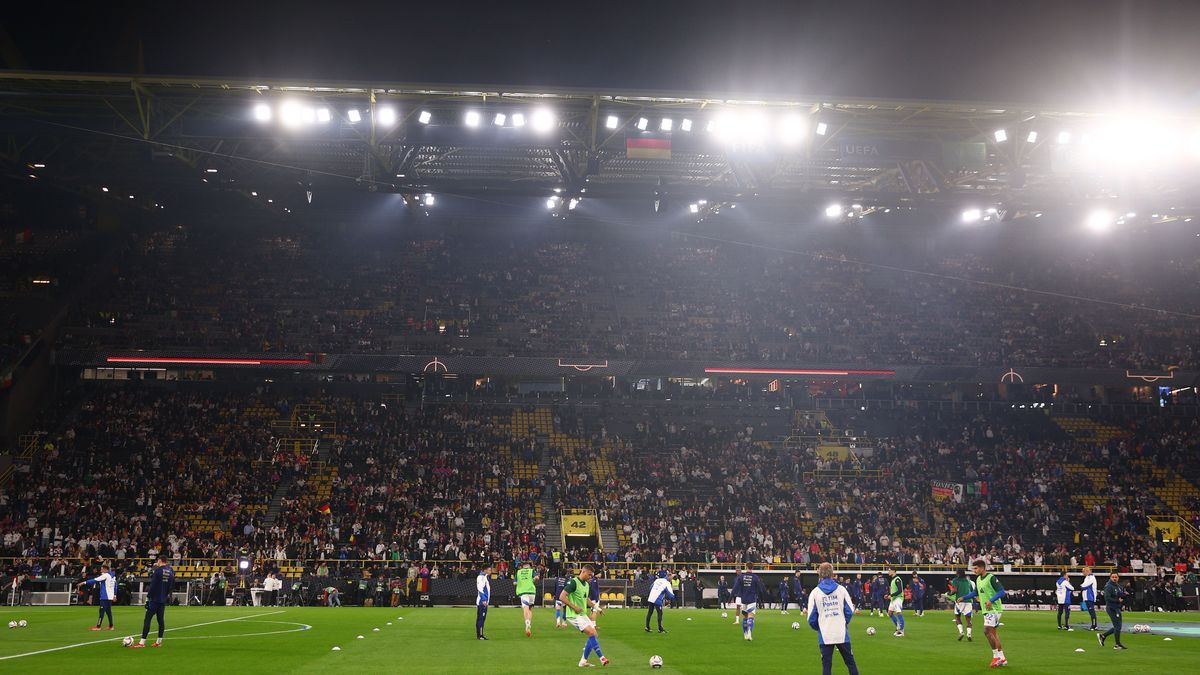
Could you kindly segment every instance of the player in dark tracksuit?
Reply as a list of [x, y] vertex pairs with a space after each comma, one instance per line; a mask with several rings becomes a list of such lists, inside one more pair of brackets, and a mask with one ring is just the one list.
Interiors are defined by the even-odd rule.
[[146, 647], [145, 641], [150, 630], [152, 618], [157, 618], [158, 635], [153, 647], [161, 647], [165, 628], [165, 608], [170, 599], [174, 580], [174, 571], [164, 556], [159, 556], [155, 563], [155, 568], [152, 572], [142, 633], [140, 641], [132, 646], [138, 648]]
[[885, 584], [882, 577], [877, 576], [871, 581], [871, 587], [872, 615], [877, 611], [882, 615], [885, 609], [884, 598], [885, 588]]
[[792, 603], [802, 607], [805, 606], [805, 597], [801, 579], [799, 572], [797, 572], [790, 580], [790, 598]]
[[1114, 572], [1110, 576], [1110, 580], [1106, 585], [1103, 591], [1105, 602], [1105, 608], [1112, 624], [1109, 630], [1097, 635], [1100, 645], [1104, 646], [1108, 636], [1114, 636], [1116, 643], [1114, 649], [1119, 650], [1128, 649], [1121, 643], [1122, 615], [1122, 608], [1123, 600], [1128, 597], [1128, 593], [1120, 586], [1118, 574]]
[[914, 571], [910, 585], [912, 596], [912, 603], [916, 616], [923, 616], [925, 605], [925, 597], [927, 585], [924, 579], [920, 577], [918, 573]]
[[855, 577], [848, 585], [848, 590], [856, 609], [862, 607], [863, 595], [863, 586], [864, 584], [861, 573], [856, 575]]
[[788, 614], [787, 609], [789, 602], [790, 589], [788, 580], [786, 579], [781, 580], [778, 586], [779, 600], [782, 614]]

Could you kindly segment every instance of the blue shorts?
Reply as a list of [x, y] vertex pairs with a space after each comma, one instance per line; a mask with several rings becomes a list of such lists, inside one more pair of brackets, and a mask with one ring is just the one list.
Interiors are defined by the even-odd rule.
[[1080, 607], [1082, 611], [1090, 611], [1095, 605], [1093, 601], [1088, 601], [1084, 600], [1080, 602]]

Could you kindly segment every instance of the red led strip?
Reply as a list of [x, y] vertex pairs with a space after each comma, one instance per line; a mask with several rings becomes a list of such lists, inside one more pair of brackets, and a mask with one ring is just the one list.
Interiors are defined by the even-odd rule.
[[270, 359], [205, 358], [167, 357], [137, 357], [111, 356], [106, 358], [107, 363], [153, 363], [183, 365], [298, 365], [312, 363], [306, 359], [288, 359], [284, 358]]
[[814, 369], [772, 369], [750, 368], [705, 368], [705, 373], [714, 374], [742, 374], [765, 375], [810, 375], [833, 376], [864, 375], [879, 375], [890, 376], [895, 375], [895, 370], [836, 370]]

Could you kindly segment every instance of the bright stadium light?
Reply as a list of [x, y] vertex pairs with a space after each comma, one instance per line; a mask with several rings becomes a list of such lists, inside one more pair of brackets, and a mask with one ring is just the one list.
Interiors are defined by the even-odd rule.
[[792, 145], [800, 142], [803, 138], [805, 130], [805, 121], [803, 117], [795, 113], [788, 113], [782, 120], [780, 126], [780, 133], [782, 141], [786, 144]]
[[552, 112], [548, 109], [543, 108], [535, 111], [531, 118], [531, 124], [535, 131], [542, 132], [549, 132], [554, 126], [556, 121]]
[[571, 198], [568, 203], [568, 210], [575, 210], [580, 201], [580, 198]]
[[427, 207], [433, 206], [435, 202], [435, 196], [431, 193], [424, 193], [424, 205]]
[[692, 129], [693, 123], [691, 119], [685, 118], [681, 122], [680, 129], [685, 132], [690, 132]]
[[504, 126], [506, 119], [506, 115], [503, 113], [496, 113], [493, 120], [493, 124], [496, 126]]
[[1038, 138], [1038, 131], [1030, 131], [1028, 134], [1026, 139], [1027, 143], [1036, 143]]
[[694, 214], [699, 212], [700, 207], [698, 203], [693, 203], [689, 205], [689, 211]]
[[673, 127], [673, 119], [668, 117], [663, 117], [660, 122], [660, 130], [666, 132], [672, 131]]
[[431, 120], [432, 114], [427, 110], [422, 110], [418, 116], [418, 121], [420, 124], [427, 125]]
[[1112, 212], [1106, 209], [1097, 209], [1090, 212], [1085, 221], [1085, 224], [1088, 229], [1096, 233], [1102, 233], [1107, 231], [1111, 227], [1115, 220]]
[[824, 212], [826, 217], [835, 219], [841, 217], [844, 212], [842, 205], [835, 203], [826, 207]]
[[377, 109], [379, 123], [384, 126], [392, 126], [396, 121], [396, 112], [394, 108], [385, 106]]
[[546, 200], [545, 204], [547, 209], [553, 210], [557, 204], [557, 198], [551, 197]]
[[765, 140], [769, 130], [769, 125], [767, 117], [763, 111], [746, 112], [738, 118], [738, 132], [739, 140], [748, 144], [760, 144]]
[[479, 126], [481, 117], [477, 111], [468, 111], [465, 113], [464, 120], [466, 126], [474, 128]]
[[361, 112], [357, 109], [350, 109], [347, 114], [348, 118], [351, 123], [357, 123], [361, 121]]
[[994, 133], [994, 138], [997, 143], [1001, 143], [1006, 141], [1008, 137], [1005, 129], [997, 129]]
[[816, 131], [817, 135], [824, 136], [827, 134], [828, 129], [828, 125], [824, 122], [819, 122], [816, 127]]
[[312, 108], [300, 104], [294, 101], [289, 101], [282, 104], [280, 108], [280, 119], [284, 126], [292, 128], [299, 127], [307, 122], [311, 123], [315, 116]]
[[1072, 137], [1070, 132], [1065, 130], [1058, 132], [1056, 140], [1059, 145], [1066, 145], [1070, 143]]
[[324, 107], [316, 109], [316, 118], [318, 122], [323, 123], [328, 123], [331, 119], [331, 113], [329, 109]]
[[264, 122], [270, 121], [272, 117], [272, 111], [269, 105], [264, 103], [260, 103], [254, 106], [254, 117], [257, 121]]
[[636, 123], [636, 127], [638, 130], [645, 131], [648, 127], [649, 122], [647, 118], [641, 116]]
[[512, 123], [514, 127], [519, 128], [525, 126], [525, 117], [523, 113], [514, 113], [512, 116]]
[[616, 129], [619, 124], [619, 120], [617, 116], [613, 115], [608, 115], [605, 122], [605, 127], [608, 129]]
[[980, 209], [972, 208], [963, 211], [961, 217], [962, 223], [972, 223], [977, 222], [981, 219], [983, 215]]
[[711, 133], [717, 130], [718, 126], [718, 122], [714, 119], [710, 119], [706, 126], [706, 132]]

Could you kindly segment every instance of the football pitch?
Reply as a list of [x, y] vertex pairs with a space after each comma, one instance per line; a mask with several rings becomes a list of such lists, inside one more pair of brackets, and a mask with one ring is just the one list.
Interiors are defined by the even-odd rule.
[[[585, 638], [572, 628], [554, 629], [553, 609], [535, 609], [533, 638], [526, 638], [519, 608], [493, 607], [487, 620], [487, 642], [474, 639], [475, 608], [176, 607], [168, 609], [164, 648], [126, 649], [121, 638], [140, 633], [143, 610], [139, 607], [115, 607], [116, 631], [90, 632], [97, 612], [89, 607], [0, 608], [0, 672], [45, 673], [110, 671], [128, 673], [279, 672], [558, 673], [576, 670]], [[739, 628], [717, 610], [665, 610], [666, 634], [643, 632], [644, 610], [613, 608], [599, 618], [600, 644], [611, 663], [606, 670], [648, 670], [651, 655], [662, 656], [666, 673], [821, 672], [815, 636], [798, 610], [782, 616], [777, 609], [760, 611], [753, 642], [744, 642]], [[1154, 634], [1122, 636], [1128, 651], [1101, 648], [1092, 632], [1078, 629], [1071, 633], [1056, 631], [1054, 613], [1008, 611], [1001, 632], [1010, 671], [1059, 675], [1064, 672], [1113, 673], [1182, 673], [1200, 670], [1200, 615], [1126, 613], [1126, 630], [1136, 623], [1151, 624]], [[896, 639], [889, 619], [859, 614], [851, 624], [853, 648], [862, 673], [968, 673], [988, 671], [991, 652], [978, 624], [974, 642], [959, 641], [948, 612], [928, 612], [923, 618], [906, 611], [907, 635]], [[26, 619], [26, 628], [7, 629], [10, 620]], [[847, 672], [835, 654], [834, 672]], [[878, 634], [867, 636], [866, 627], [874, 626]]]

